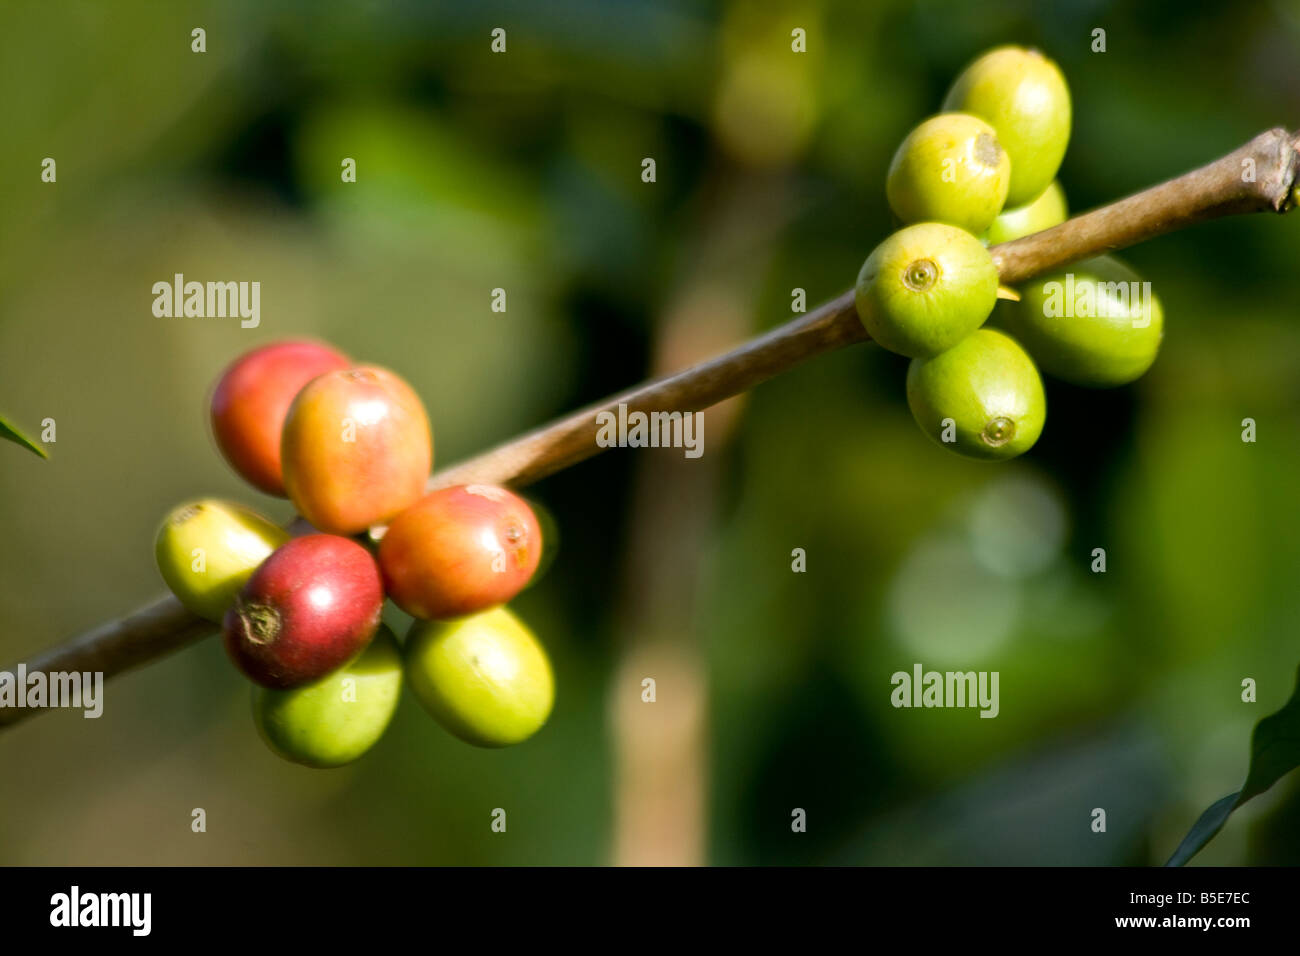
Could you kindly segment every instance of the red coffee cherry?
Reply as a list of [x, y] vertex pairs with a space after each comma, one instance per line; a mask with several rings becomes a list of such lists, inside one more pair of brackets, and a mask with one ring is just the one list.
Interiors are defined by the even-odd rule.
[[466, 615], [510, 600], [526, 585], [537, 568], [542, 552], [542, 533], [534, 512], [523, 499], [503, 488], [487, 485], [447, 487], [429, 494], [403, 512], [390, 524], [379, 545], [379, 560], [387, 594], [405, 611], [421, 619], [442, 619]]
[[351, 366], [348, 358], [328, 346], [310, 341], [287, 341], [264, 346], [247, 352], [228, 367], [218, 381], [211, 400], [211, 420], [214, 436], [220, 451], [236, 472], [257, 488], [269, 494], [284, 497], [286, 493], [281, 469], [281, 431], [291, 403], [301, 388], [318, 375]]
[[420, 399], [406, 382], [390, 371], [374, 366], [326, 373], [312, 381], [297, 395], [286, 419], [282, 437], [284, 480], [290, 498], [304, 518], [321, 531], [350, 535], [387, 521], [422, 496], [432, 463], [432, 440], [428, 419]]
[[379, 627], [383, 600], [382, 581], [372, 555], [357, 542], [337, 536], [319, 534], [293, 539], [276, 550], [253, 574], [223, 618], [223, 639], [227, 652], [238, 668], [253, 681], [268, 688], [291, 688], [314, 681], [346, 664], [366, 647]]

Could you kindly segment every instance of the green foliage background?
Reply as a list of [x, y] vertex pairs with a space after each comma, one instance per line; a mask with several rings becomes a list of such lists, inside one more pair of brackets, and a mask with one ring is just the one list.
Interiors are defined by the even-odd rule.
[[[1075, 96], [1075, 131], [1061, 176], [1073, 209], [1086, 209], [1219, 156], [1270, 125], [1300, 126], [1300, 4], [820, 2], [285, 3], [15, 2], [0, 11], [0, 398], [16, 422], [58, 421], [50, 461], [0, 446], [0, 666], [151, 600], [162, 586], [150, 557], [155, 523], [182, 498], [228, 496], [285, 519], [289, 506], [248, 489], [220, 461], [205, 426], [207, 392], [223, 365], [249, 346], [290, 335], [312, 335], [401, 372], [427, 400], [444, 465], [646, 376], [655, 329], [712, 218], [719, 184], [740, 181], [782, 198], [779, 217], [755, 203], [730, 268], [752, 270], [753, 331], [785, 320], [796, 285], [815, 303], [843, 291], [890, 224], [882, 183], [893, 149], [973, 55], [1001, 41], [1037, 45], [1062, 64]], [[1251, 725], [1287, 699], [1300, 649], [1300, 508], [1300, 333], [1295, 294], [1300, 222], [1259, 215], [1196, 227], [1128, 252], [1165, 303], [1167, 339], [1156, 368], [1137, 385], [1109, 393], [1050, 386], [1047, 432], [1030, 456], [996, 468], [949, 457], [914, 428], [903, 397], [904, 361], [873, 348], [853, 348], [789, 373], [752, 394], [726, 456], [720, 510], [710, 515], [692, 631], [709, 663], [709, 858], [716, 863], [1161, 863], [1199, 812], [1244, 779]], [[551, 649], [560, 683], [557, 710], [543, 735], [509, 752], [480, 752], [451, 739], [406, 699], [390, 734], [358, 765], [322, 774], [278, 762], [253, 733], [246, 686], [212, 640], [108, 684], [103, 718], [50, 713], [0, 736], [0, 863], [598, 863], [610, 858], [614, 759], [606, 696], [628, 622], [618, 600], [634, 452], [613, 452], [536, 486], [565, 536], [557, 564], [515, 604]], [[1300, 862], [1300, 801], [1292, 779], [1243, 808], [1197, 863]], [[1001, 715], [892, 709], [888, 675], [914, 664], [1001, 671]], [[262, 324], [153, 317], [151, 285], [173, 275], [262, 281]], [[359, 183], [339, 184], [340, 157], [358, 158]], [[488, 814], [510, 807], [509, 835], [493, 837]], [[490, 55], [488, 32], [505, 26], [509, 53]], [[640, 182], [641, 157], [658, 158], [658, 184]], [[794, 26], [808, 30], [808, 55], [788, 52]], [[794, 806], [808, 810], [809, 833], [789, 833]], [[191, 808], [207, 809], [209, 833], [190, 833]], [[1089, 832], [1091, 808], [1107, 809], [1108, 833]], [[58, 185], [39, 182], [45, 156], [58, 160]], [[1093, 547], [1107, 550], [1107, 574], [1088, 573]], [[189, 52], [192, 27], [207, 29], [207, 54]], [[508, 313], [489, 311], [493, 287], [508, 289]], [[1258, 681], [1258, 704], [1239, 701], [1244, 677]], [[790, 573], [794, 547], [808, 550], [808, 573]], [[1107, 30], [1107, 53], [1089, 52], [1094, 27]], [[1258, 443], [1240, 441], [1244, 417], [1258, 421]]]

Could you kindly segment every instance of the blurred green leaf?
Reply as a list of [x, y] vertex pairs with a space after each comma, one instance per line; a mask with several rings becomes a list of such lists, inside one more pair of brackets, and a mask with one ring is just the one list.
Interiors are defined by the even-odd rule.
[[1166, 866], [1181, 866], [1198, 853], [1221, 829], [1233, 811], [1250, 799], [1266, 791], [1283, 776], [1300, 765], [1300, 671], [1298, 669], [1296, 687], [1287, 703], [1277, 712], [1262, 719], [1256, 727], [1252, 736], [1251, 763], [1245, 784], [1239, 792], [1226, 796], [1209, 807], [1196, 822], [1168, 861]]
[[1204, 847], [1220, 830], [1241, 800], [1241, 792], [1237, 792], [1220, 799], [1210, 806], [1195, 823], [1165, 866], [1182, 866]]
[[39, 456], [48, 459], [46, 451], [39, 445], [20, 431], [0, 415], [0, 437], [16, 443], [27, 448]]

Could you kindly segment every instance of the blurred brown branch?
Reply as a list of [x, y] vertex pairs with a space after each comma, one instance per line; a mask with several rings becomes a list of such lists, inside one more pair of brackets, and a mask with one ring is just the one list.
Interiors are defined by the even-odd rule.
[[[430, 477], [429, 488], [476, 482], [523, 487], [603, 451], [596, 443], [596, 413], [626, 404], [628, 411], [696, 412], [752, 388], [807, 359], [868, 338], [856, 315], [852, 289], [832, 300], [722, 355], [676, 374], [654, 379], [555, 421]], [[1300, 166], [1300, 138], [1278, 127], [1260, 134], [1238, 149], [1201, 168], [1074, 218], [1049, 230], [994, 247], [991, 251], [1004, 283], [1013, 285], [1064, 265], [1218, 217], [1258, 211], [1284, 212], [1290, 208]], [[190, 614], [170, 595], [115, 621], [109, 622], [40, 654], [26, 664], [27, 672], [101, 671], [108, 677], [158, 658], [214, 631], [213, 627]], [[0, 708], [0, 726], [10, 725], [41, 710], [31, 708]]]
[[1285, 212], [1290, 206], [1300, 161], [1300, 138], [1278, 127], [1260, 134], [1236, 150], [1207, 165], [1166, 182], [1071, 219], [1051, 229], [995, 247], [992, 252], [1003, 282], [1012, 285], [1059, 266], [1128, 246], [1214, 218], [1236, 214], [1265, 211]]

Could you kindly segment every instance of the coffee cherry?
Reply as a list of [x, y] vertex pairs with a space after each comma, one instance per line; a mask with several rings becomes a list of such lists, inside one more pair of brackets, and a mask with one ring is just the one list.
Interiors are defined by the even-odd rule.
[[994, 245], [1030, 235], [1063, 223], [1069, 216], [1064, 192], [1057, 181], [1053, 181], [1039, 197], [1027, 205], [1004, 210], [994, 221], [985, 234], [985, 238], [989, 245]]
[[223, 640], [230, 658], [247, 677], [262, 686], [281, 689], [296, 687], [317, 680], [351, 660], [369, 643], [380, 623], [383, 595], [379, 571], [369, 552], [357, 542], [337, 536], [319, 534], [293, 539], [275, 551], [252, 575], [224, 617]]
[[982, 324], [995, 305], [999, 282], [998, 274], [988, 251], [972, 234], [947, 224], [927, 223], [902, 228], [876, 247], [862, 267], [856, 285], [856, 309], [869, 335], [887, 349], [911, 357], [932, 357], [954, 346]]
[[415, 622], [407, 638], [405, 654], [406, 675], [413, 691], [422, 704], [446, 730], [469, 743], [484, 747], [500, 747], [518, 743], [533, 735], [547, 721], [554, 699], [554, 681], [547, 655], [530, 631], [505, 607], [499, 607], [447, 622]]
[[285, 484], [293, 504], [312, 525], [325, 532], [352, 535], [389, 519], [421, 497], [432, 463], [432, 443], [428, 419], [421, 401], [407, 383], [392, 372], [375, 366], [326, 373], [312, 381], [296, 397], [285, 422], [282, 441]]
[[399, 514], [386, 530], [377, 552], [387, 594], [406, 612], [420, 619], [438, 619], [463, 616], [510, 600], [528, 583], [542, 555], [542, 534], [537, 519], [526, 502], [506, 489], [488, 485], [446, 487], [431, 493]]
[[225, 501], [206, 499], [180, 505], [170, 512], [158, 530], [155, 543], [155, 555], [158, 568], [171, 591], [186, 608], [205, 619], [219, 623], [240, 589], [260, 564], [290, 537], [287, 532], [250, 509]]
[[309, 381], [323, 373], [348, 367], [351, 363], [346, 357], [325, 345], [308, 341], [287, 341], [257, 348], [243, 355], [227, 368], [216, 385], [211, 402], [211, 423], [217, 446], [235, 471], [257, 488], [271, 495], [286, 496], [281, 465], [281, 434], [286, 415], [295, 396]]
[[1005, 313], [999, 317], [1005, 326], [1028, 349], [1045, 373], [1074, 384], [1091, 387], [1113, 387], [1133, 381], [1146, 372], [1154, 362], [1163, 336], [1163, 310], [1159, 300], [1135, 272], [1113, 257], [1104, 256], [1071, 265], [1055, 273], [1032, 280], [1021, 289], [1021, 302], [1005, 304]]
[[943, 222], [977, 233], [987, 229], [1003, 208], [1010, 180], [1011, 164], [992, 127], [982, 119], [966, 113], [945, 113], [927, 119], [909, 133], [894, 155], [887, 177], [886, 190], [890, 206], [903, 223], [928, 221]]
[[1008, 459], [1027, 451], [1036, 441], [1044, 425], [1046, 405], [1042, 382], [1031, 358], [1011, 337], [993, 329], [979, 329], [950, 350], [934, 358], [913, 360], [909, 368], [906, 387], [909, 405], [919, 426], [938, 443], [962, 454], [979, 459]]
[[254, 721], [260, 735], [271, 750], [287, 760], [315, 768], [339, 767], [358, 759], [378, 741], [388, 727], [399, 703], [403, 674], [401, 652], [391, 631], [382, 624], [369, 646], [356, 659], [316, 681], [287, 691], [253, 687], [252, 700]]
[[1035, 50], [1006, 45], [983, 54], [961, 73], [944, 102], [944, 110], [973, 113], [990, 123], [1011, 160], [1011, 177], [1006, 202], [1013, 207], [1025, 205], [1036, 199], [1055, 178], [1067, 148], [1071, 125], [1071, 103], [1067, 83], [1056, 64]]

